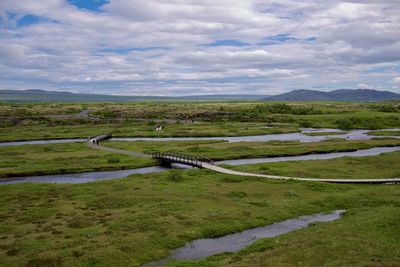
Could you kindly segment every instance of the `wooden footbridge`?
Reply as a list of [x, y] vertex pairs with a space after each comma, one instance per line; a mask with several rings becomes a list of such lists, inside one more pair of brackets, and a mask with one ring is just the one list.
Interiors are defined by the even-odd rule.
[[[215, 171], [216, 172], [233, 175], [258, 177], [272, 179], [294, 180], [299, 181], [325, 182], [332, 183], [368, 184], [396, 184], [400, 183], [400, 178], [396, 178], [356, 179], [340, 179], [318, 178], [304, 178], [270, 175], [237, 171], [214, 165], [214, 161], [206, 157], [196, 156], [181, 153], [171, 152], [156, 152], [151, 155], [152, 158], [159, 160], [162, 165], [170, 166], [173, 163], [177, 163], [191, 166], [199, 168], [203, 168]], [[97, 136], [91, 137], [87, 140], [92, 148], [105, 150], [116, 153], [125, 154], [136, 157], [149, 157], [150, 155], [146, 155], [141, 153], [105, 147], [98, 145], [100, 141], [106, 140], [112, 138], [111, 134], [102, 134]]]
[[387, 179], [383, 178], [371, 179], [345, 179], [313, 178], [304, 178], [281, 176], [270, 175], [237, 171], [229, 169], [214, 165], [214, 161], [210, 159], [203, 157], [189, 155], [180, 153], [168, 152], [164, 152], [160, 153], [153, 153], [152, 158], [160, 160], [161, 164], [168, 165], [172, 163], [178, 163], [188, 165], [195, 167], [208, 169], [216, 172], [233, 175], [244, 176], [258, 177], [271, 179], [292, 180], [301, 181], [318, 182], [339, 183], [362, 184], [393, 184], [400, 183], [400, 178], [391, 178]]
[[204, 157], [189, 155], [181, 153], [171, 152], [155, 152], [157, 153], [152, 153], [152, 158], [162, 161], [160, 162], [165, 165], [169, 165], [172, 163], [178, 163], [195, 167], [202, 168], [206, 165], [204, 164], [210, 165], [214, 165], [214, 161], [208, 158]]

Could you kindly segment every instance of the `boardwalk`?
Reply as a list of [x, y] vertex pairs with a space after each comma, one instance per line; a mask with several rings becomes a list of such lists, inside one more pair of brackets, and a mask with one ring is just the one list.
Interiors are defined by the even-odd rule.
[[272, 179], [288, 180], [307, 181], [319, 182], [340, 183], [350, 183], [354, 184], [363, 183], [373, 183], [377, 184], [396, 183], [400, 183], [400, 178], [380, 179], [335, 179], [303, 178], [267, 175], [262, 174], [243, 172], [228, 169], [218, 166], [214, 165], [213, 161], [209, 159], [200, 157], [177, 153], [170, 153], [153, 153], [153, 158], [172, 163], [179, 163], [188, 165], [200, 168], [208, 169], [216, 172], [233, 175], [242, 176], [248, 176], [265, 178]]
[[319, 182], [340, 183], [365, 184], [368, 183], [377, 184], [400, 183], [400, 178], [394, 178], [384, 179], [386, 178], [378, 179], [380, 178], [374, 179], [330, 179], [326, 178], [322, 179], [316, 178], [299, 178], [295, 177], [277, 176], [261, 174], [251, 173], [236, 171], [228, 169], [219, 166], [211, 165], [203, 162], [202, 167], [216, 172], [240, 176], [248, 176], [265, 178], [272, 179], [290, 180]]
[[203, 164], [213, 165], [214, 164], [213, 160], [203, 157], [196, 156], [184, 154], [182, 153], [168, 152], [158, 153], [160, 152], [156, 153], [153, 153], [152, 156], [154, 159], [158, 159], [162, 162], [173, 163], [178, 163], [187, 165], [200, 168], [203, 168]]
[[195, 167], [208, 169], [220, 173], [241, 176], [259, 177], [262, 178], [282, 180], [308, 181], [317, 182], [340, 183], [359, 184], [395, 184], [400, 183], [400, 178], [386, 178], [364, 179], [343, 179], [335, 178], [337, 179], [323, 178], [305, 178], [281, 176], [242, 172], [228, 169], [214, 165], [214, 162], [210, 159], [203, 157], [195, 156], [179, 153], [168, 152], [158, 153], [153, 153], [151, 156], [149, 155], [137, 152], [124, 150], [101, 146], [102, 145], [95, 145], [88, 143], [90, 147], [115, 153], [123, 154], [135, 157], [153, 158], [161, 161], [161, 163], [178, 163], [188, 165]]

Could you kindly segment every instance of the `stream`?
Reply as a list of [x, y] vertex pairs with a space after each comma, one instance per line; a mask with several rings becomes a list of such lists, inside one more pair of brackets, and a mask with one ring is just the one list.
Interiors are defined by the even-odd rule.
[[[4, 178], [0, 178], [0, 184], [32, 183], [83, 183], [123, 178], [133, 174], [155, 173], [164, 171], [169, 169], [158, 166], [150, 167], [111, 171], [102, 171], [71, 174], [46, 175], [42, 176], [36, 176]], [[256, 158], [219, 161], [214, 163], [218, 165], [222, 164], [237, 165], [263, 163], [300, 160], [317, 160], [338, 158], [348, 156], [358, 157], [367, 156], [373, 156], [389, 152], [400, 151], [400, 147], [377, 147], [373, 148], [348, 152], [340, 152], [321, 154], [314, 154], [298, 156], [278, 157]], [[173, 164], [173, 167], [178, 168], [191, 168], [181, 164]]]
[[[307, 136], [306, 133], [335, 132], [342, 132], [338, 129], [328, 129], [324, 128], [320, 129], [308, 128], [303, 128], [301, 132], [281, 134], [274, 134], [250, 136], [224, 137], [168, 137], [128, 138], [112, 138], [113, 141], [185, 141], [208, 140], [224, 140], [230, 142], [256, 142], [279, 141], [289, 141], [312, 142], [317, 142], [332, 138], [341, 138], [349, 140], [366, 140], [378, 137], [376, 136], [368, 135], [369, 130], [354, 130], [347, 133], [345, 131], [343, 134], [337, 135]], [[22, 145], [45, 144], [66, 143], [81, 142], [85, 142], [87, 139], [53, 139], [51, 140], [19, 141], [11, 142], [0, 142], [0, 147]], [[394, 138], [400, 138], [400, 136], [387, 136]], [[384, 129], [387, 130], [400, 130], [398, 129]]]
[[336, 210], [330, 213], [322, 213], [305, 216], [301, 216], [296, 218], [274, 223], [270, 225], [255, 228], [232, 234], [227, 235], [217, 238], [205, 239], [201, 239], [190, 242], [180, 248], [173, 251], [167, 258], [157, 262], [153, 262], [143, 265], [147, 267], [155, 267], [162, 266], [171, 261], [176, 260], [194, 260], [204, 258], [209, 256], [227, 252], [236, 252], [248, 246], [258, 240], [264, 238], [269, 238], [278, 236], [289, 232], [308, 227], [311, 223], [320, 222], [328, 222], [340, 219], [345, 210]]

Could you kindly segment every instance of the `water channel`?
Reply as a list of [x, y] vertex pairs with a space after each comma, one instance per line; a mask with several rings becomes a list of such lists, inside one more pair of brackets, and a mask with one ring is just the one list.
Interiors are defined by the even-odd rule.
[[150, 267], [155, 267], [162, 266], [171, 261], [176, 260], [195, 260], [226, 252], [236, 252], [248, 246], [258, 240], [264, 238], [269, 238], [274, 237], [293, 231], [307, 227], [312, 223], [319, 222], [329, 222], [339, 219], [345, 211], [343, 210], [336, 210], [330, 213], [321, 213], [312, 215], [304, 216], [275, 223], [265, 226], [251, 229], [217, 238], [196, 240], [188, 243], [184, 246], [173, 251], [167, 258], [157, 262], [149, 263], [143, 266]]
[[[111, 171], [85, 172], [87, 173], [67, 174], [36, 176], [11, 178], [0, 178], [0, 184], [32, 183], [84, 183], [105, 180], [124, 178], [133, 174], [140, 174], [161, 172], [169, 169], [157, 166], [156, 166], [148, 167], [142, 168]], [[339, 152], [323, 154], [314, 154], [298, 156], [278, 157], [243, 159], [219, 161], [214, 163], [218, 165], [222, 164], [237, 165], [263, 163], [300, 160], [317, 160], [338, 158], [348, 156], [357, 157], [378, 155], [383, 153], [400, 151], [400, 147], [375, 147], [375, 148], [360, 150], [349, 152]], [[173, 167], [178, 168], [190, 168], [180, 164], [174, 164]]]
[[[342, 138], [348, 140], [366, 140], [378, 137], [376, 136], [368, 135], [369, 130], [355, 130], [348, 132], [343, 132], [343, 134], [335, 135], [310, 136], [305, 134], [310, 133], [337, 132], [341, 132], [341, 130], [335, 129], [325, 129], [303, 128], [301, 132], [281, 134], [258, 135], [254, 136], [221, 137], [164, 137], [160, 138], [156, 137], [140, 138], [120, 138], [116, 137], [111, 140], [116, 141], [185, 141], [208, 140], [224, 140], [230, 142], [256, 142], [279, 141], [289, 141], [312, 142], [317, 142], [332, 138]], [[9, 142], [0, 142], [0, 147], [21, 145], [44, 144], [66, 143], [81, 142], [87, 141], [84, 139], [53, 139], [51, 140], [21, 141]], [[400, 136], [389, 136], [393, 138], [400, 138]], [[391, 130], [400, 130], [398, 129], [388, 129]]]

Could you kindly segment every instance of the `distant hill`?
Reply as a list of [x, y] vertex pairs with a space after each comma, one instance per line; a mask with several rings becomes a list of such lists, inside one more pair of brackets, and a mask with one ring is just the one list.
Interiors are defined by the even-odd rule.
[[31, 89], [29, 90], [0, 90], [0, 102], [123, 102], [146, 101], [219, 101], [250, 100], [261, 100], [269, 96], [266, 95], [217, 95], [219, 94], [211, 95], [180, 96], [176, 97], [156, 96], [117, 96], [111, 95], [89, 94], [78, 94], [67, 92], [48, 91], [37, 89]]
[[396, 99], [400, 99], [400, 95], [392, 92], [386, 91], [380, 91], [368, 89], [341, 89], [332, 91], [328, 92], [325, 92], [313, 90], [296, 90], [286, 93], [265, 98], [264, 100], [269, 101], [366, 101], [371, 102], [391, 100]]

